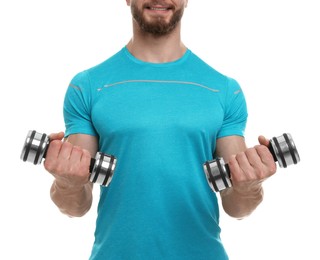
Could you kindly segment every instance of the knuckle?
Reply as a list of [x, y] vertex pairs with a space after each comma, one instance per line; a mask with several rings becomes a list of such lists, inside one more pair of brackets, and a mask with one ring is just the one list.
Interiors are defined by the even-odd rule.
[[271, 174], [272, 174], [276, 173], [277, 169], [277, 166], [275, 162], [272, 162], [269, 168]]
[[53, 139], [50, 141], [50, 145], [55, 145], [61, 143], [61, 141], [57, 139]]
[[235, 160], [239, 161], [240, 160], [246, 157], [246, 155], [247, 151], [243, 151], [243, 152], [238, 153], [234, 156]]
[[263, 145], [260, 145], [256, 148], [260, 153], [265, 154], [270, 154], [270, 151], [268, 147]]
[[252, 147], [254, 148], [248, 148], [244, 153], [247, 158], [253, 158], [257, 155], [257, 151], [256, 148]]
[[233, 174], [237, 168], [237, 160], [235, 155], [234, 155], [230, 157], [228, 161], [229, 168], [231, 168], [231, 173]]
[[89, 151], [84, 149], [83, 151], [83, 155], [87, 157], [90, 157], [91, 159], [91, 155]]
[[246, 152], [247, 153], [252, 153], [256, 152], [256, 147], [251, 147], [247, 149]]
[[264, 179], [265, 177], [265, 172], [262, 168], [258, 168], [257, 170], [256, 168], [255, 175], [257, 178], [258, 179]]
[[76, 154], [77, 155], [81, 155], [82, 153], [82, 149], [78, 146], [73, 146], [72, 149], [71, 154], [72, 152], [72, 155]]
[[46, 170], [51, 173], [55, 172], [56, 170], [56, 166], [53, 160], [47, 159], [46, 159], [44, 163], [44, 166], [45, 170]]
[[61, 145], [62, 147], [62, 142], [59, 140], [54, 140], [50, 142], [49, 149], [54, 150], [60, 149]]
[[73, 148], [74, 147], [71, 143], [67, 142], [60, 142], [62, 143], [62, 147], [65, 148], [69, 149], [69, 150]]

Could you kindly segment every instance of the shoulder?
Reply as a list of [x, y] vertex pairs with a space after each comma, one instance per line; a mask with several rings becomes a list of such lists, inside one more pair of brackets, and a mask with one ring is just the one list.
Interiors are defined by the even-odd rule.
[[75, 74], [71, 80], [70, 87], [81, 90], [88, 89], [86, 90], [93, 89], [99, 89], [104, 83], [108, 78], [113, 76], [114, 72], [120, 70], [116, 67], [125, 67], [125, 64], [123, 64], [125, 61], [123, 48], [121, 50], [102, 62], [101, 62], [94, 66], [85, 69]]
[[111, 68], [113, 68], [117, 66], [123, 66], [123, 62], [126, 60], [125, 57], [125, 52], [123, 47], [121, 50], [116, 53], [105, 60], [97, 64], [96, 65], [85, 70], [86, 73], [91, 76], [102, 74], [103, 74]]
[[203, 59], [191, 51], [190, 52], [188, 65], [192, 69], [193, 73], [202, 81], [209, 86], [213, 86], [214, 88], [220, 92], [234, 92], [238, 90], [240, 90], [240, 86], [236, 80], [234, 78], [227, 75], [219, 71]]

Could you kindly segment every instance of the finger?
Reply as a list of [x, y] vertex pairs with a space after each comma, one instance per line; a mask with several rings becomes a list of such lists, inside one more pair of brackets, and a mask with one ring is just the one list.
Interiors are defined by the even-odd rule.
[[245, 157], [244, 153], [241, 153], [236, 155], [231, 156], [228, 163], [230, 170], [231, 174], [231, 178], [234, 183], [243, 181], [247, 179], [246, 175], [243, 170], [241, 165], [240, 165], [245, 159], [241, 157]]
[[70, 164], [76, 167], [78, 167], [81, 161], [82, 156], [82, 152], [83, 153], [81, 148], [77, 146], [73, 146], [70, 152]]
[[264, 145], [257, 145], [256, 144], [255, 149], [257, 153], [261, 159], [262, 162], [265, 163], [270, 163], [271, 161], [274, 162], [273, 157], [269, 149]]
[[247, 157], [249, 162], [252, 167], [253, 171], [251, 176], [256, 179], [264, 179], [265, 177], [265, 165], [263, 161], [262, 160], [261, 156], [258, 151], [261, 150], [268, 150], [266, 146], [262, 145], [258, 146], [256, 146], [253, 148], [247, 150], [246, 153]]
[[267, 173], [269, 176], [275, 173], [277, 168], [276, 164], [271, 153], [268, 148], [263, 145], [259, 145], [261, 146], [256, 146], [256, 150], [258, 154], [260, 157], [261, 161], [266, 169], [267, 169], [268, 173]]
[[59, 158], [67, 160], [69, 160], [69, 159], [71, 155], [71, 153], [73, 149], [73, 145], [71, 143], [67, 142], [62, 142], [61, 149], [60, 148]]
[[[248, 180], [254, 178], [255, 174], [254, 173], [254, 169], [249, 160], [248, 156], [252, 156], [251, 154], [253, 153], [252, 148], [251, 148], [244, 152], [240, 153], [236, 155], [236, 158], [238, 162], [239, 166], [243, 173], [242, 176], [242, 180]], [[251, 159], [252, 161], [254, 160], [252, 159]]]
[[54, 140], [52, 141], [51, 141], [49, 146], [48, 147], [47, 155], [46, 156], [46, 160], [51, 159], [49, 158], [54, 158], [54, 159], [58, 158], [62, 146], [62, 142], [59, 140]]
[[52, 133], [49, 135], [49, 139], [52, 140], [62, 140], [64, 137], [64, 132], [60, 132], [56, 133]]
[[[259, 169], [259, 165], [262, 165], [262, 163], [261, 159], [257, 150], [257, 149], [256, 145], [254, 148], [250, 148], [245, 151], [245, 153], [247, 157], [249, 164], [254, 168], [258, 167]], [[261, 146], [264, 147], [266, 146]]]
[[73, 146], [70, 157], [69, 162], [69, 176], [72, 176], [73, 180], [72, 182], [75, 184], [84, 184], [89, 181], [89, 174], [90, 176], [89, 169], [90, 161], [91, 157], [89, 152], [86, 150], [78, 146]]
[[89, 169], [90, 164], [91, 160], [91, 156], [90, 152], [84, 149], [82, 151], [81, 163], [83, 164]]
[[73, 167], [83, 172], [88, 173], [91, 159], [91, 155], [90, 155], [89, 151], [85, 150], [78, 146], [73, 146], [70, 156], [69, 160], [71, 165], [75, 166]]
[[258, 140], [260, 144], [268, 147], [270, 142], [268, 142], [270, 141], [263, 136], [261, 134], [258, 138]]
[[48, 148], [45, 161], [44, 164], [45, 169], [49, 172], [52, 173], [55, 171], [57, 164], [60, 152], [62, 145], [62, 141], [58, 140], [53, 140], [55, 141], [51, 141], [50, 146], [49, 144]]
[[90, 164], [91, 160], [91, 156], [90, 152], [84, 149], [82, 151], [81, 161], [80, 162], [81, 171], [85, 173], [86, 173], [87, 176], [89, 173]]

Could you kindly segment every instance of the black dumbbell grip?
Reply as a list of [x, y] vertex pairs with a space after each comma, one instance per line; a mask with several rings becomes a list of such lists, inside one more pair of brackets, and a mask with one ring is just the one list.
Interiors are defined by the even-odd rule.
[[96, 162], [97, 161], [93, 158], [91, 158], [89, 169], [89, 172], [92, 173], [94, 166]]
[[[275, 162], [279, 161], [278, 160], [272, 145], [271, 142], [275, 142], [275, 144], [278, 148], [279, 151], [280, 149], [280, 147], [278, 142], [276, 138], [273, 138], [272, 140], [271, 138], [268, 148], [273, 157], [274, 161]], [[281, 154], [281, 155], [283, 158], [283, 161], [285, 161], [284, 157], [283, 156], [283, 154]]]
[[228, 164], [225, 164], [225, 170], [229, 179], [231, 180], [231, 172]]

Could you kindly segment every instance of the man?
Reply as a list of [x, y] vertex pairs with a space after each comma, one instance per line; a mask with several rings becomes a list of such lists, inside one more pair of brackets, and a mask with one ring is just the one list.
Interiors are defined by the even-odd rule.
[[274, 174], [277, 168], [267, 147], [268, 141], [263, 137], [259, 137], [260, 145], [248, 149], [243, 138], [247, 117], [247, 113], [244, 95], [236, 81], [216, 71], [191, 52], [181, 41], [181, 19], [188, 0], [125, 0], [132, 10], [133, 36], [126, 46], [106, 61], [75, 76], [67, 90], [64, 107], [64, 114], [66, 125], [66, 141], [62, 141], [64, 133], [52, 134], [44, 166], [55, 178], [51, 191], [52, 199], [62, 212], [70, 216], [82, 216], [90, 209], [92, 201], [92, 185], [88, 180], [90, 159], [98, 151], [115, 155], [118, 161], [112, 182], [108, 187], [101, 187], [95, 239], [90, 259], [211, 259], [220, 260], [228, 258], [220, 239], [219, 212], [216, 194], [209, 189], [201, 164], [215, 156], [223, 157], [229, 165], [234, 186], [220, 193], [224, 211], [234, 218], [242, 218], [250, 214], [261, 203], [263, 196], [262, 181]]

